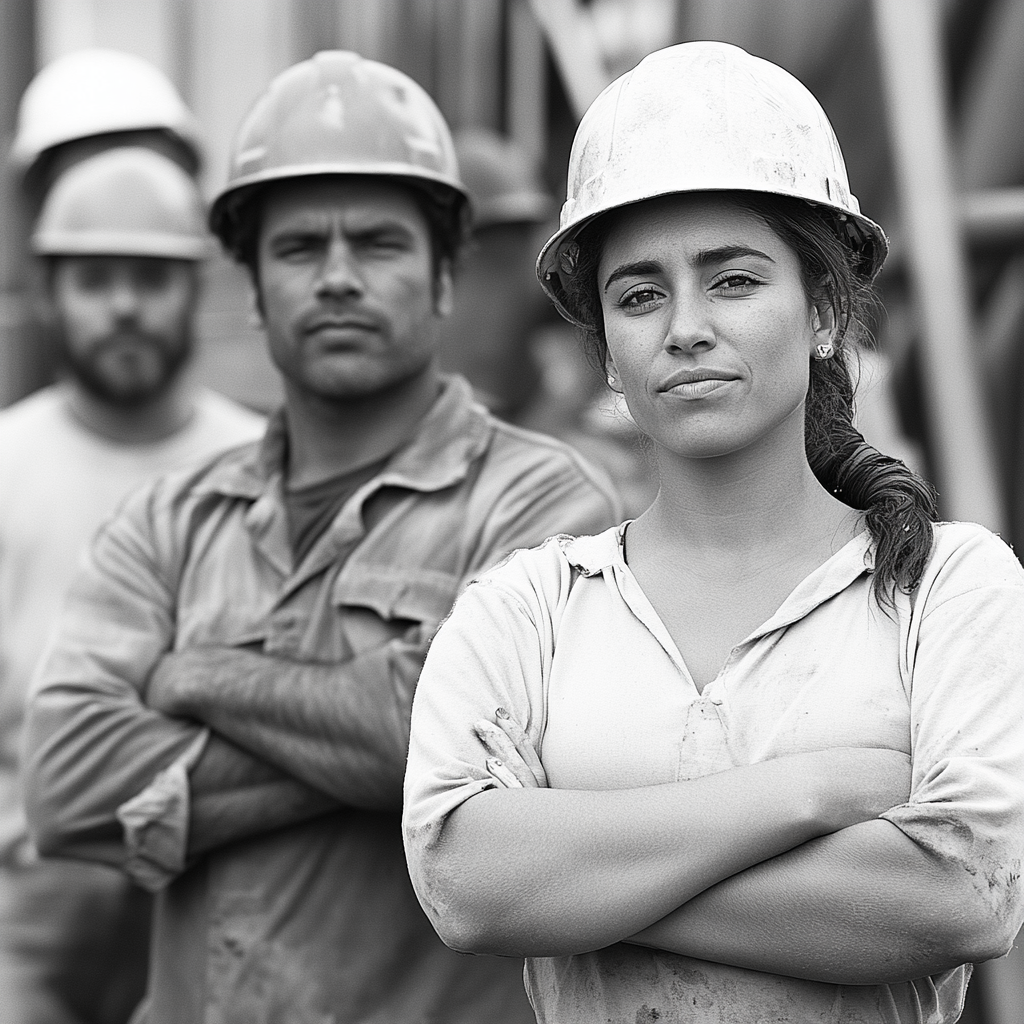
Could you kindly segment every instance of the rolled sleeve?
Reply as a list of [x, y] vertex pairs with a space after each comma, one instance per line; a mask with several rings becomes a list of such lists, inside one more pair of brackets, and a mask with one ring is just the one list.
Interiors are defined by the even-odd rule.
[[127, 857], [123, 870], [142, 888], [155, 892], [165, 887], [185, 869], [190, 818], [189, 773], [199, 759], [209, 737], [209, 730], [204, 730], [177, 760], [159, 773], [147, 788], [118, 807], [116, 815], [123, 828]]
[[[553, 648], [551, 619], [541, 605], [488, 578], [469, 586], [432, 642], [413, 704], [410, 747], [405, 783], [404, 835], [412, 882], [425, 907], [435, 906], [442, 897], [437, 890], [445, 874], [437, 859], [443, 856], [443, 845], [439, 841], [447, 816], [465, 801], [496, 785], [486, 769], [487, 751], [474, 733], [473, 724], [483, 718], [494, 722], [496, 709], [502, 706], [523, 727], [536, 749], [540, 748], [544, 716], [544, 684]], [[516, 574], [517, 566], [533, 558], [537, 552], [523, 552], [497, 573]], [[557, 603], [557, 589], [550, 598]]]
[[882, 815], [919, 845], [938, 856], [964, 866], [989, 913], [1006, 923], [1012, 936], [1024, 920], [1024, 897], [1020, 882], [1024, 852], [1024, 573], [1007, 547], [981, 530], [945, 562], [925, 592], [918, 633], [911, 632], [907, 663], [910, 692], [913, 781], [909, 801]]
[[98, 534], [70, 591], [65, 608], [36, 679], [27, 715], [25, 778], [26, 809], [32, 837], [43, 854], [89, 859], [124, 867], [127, 851], [117, 809], [149, 787], [156, 777], [189, 750], [203, 730], [197, 724], [165, 716], [145, 706], [145, 685], [158, 660], [170, 649], [174, 634], [173, 605], [157, 548], [152, 513], [152, 492], [148, 489], [134, 497]]

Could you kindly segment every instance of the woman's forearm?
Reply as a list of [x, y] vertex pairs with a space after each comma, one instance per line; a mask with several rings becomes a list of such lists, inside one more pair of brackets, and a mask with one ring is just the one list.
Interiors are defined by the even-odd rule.
[[785, 758], [685, 782], [633, 790], [594, 792], [541, 789], [486, 790], [453, 811], [434, 847], [414, 871], [419, 890], [438, 930], [449, 944], [465, 951], [534, 956], [560, 955], [602, 947], [638, 932], [716, 882], [821, 835], [874, 815], [906, 791], [906, 775], [896, 770], [896, 753], [875, 751], [872, 757], [891, 756], [888, 791], [879, 781], [879, 764], [870, 769], [865, 751], [830, 751]]
[[888, 821], [880, 819], [859, 824], [814, 841], [736, 874], [707, 890], [628, 941], [703, 959], [765, 972], [840, 984], [874, 984], [906, 981], [1005, 953], [1013, 938], [1000, 923], [996, 901], [984, 883], [958, 862], [924, 850]]

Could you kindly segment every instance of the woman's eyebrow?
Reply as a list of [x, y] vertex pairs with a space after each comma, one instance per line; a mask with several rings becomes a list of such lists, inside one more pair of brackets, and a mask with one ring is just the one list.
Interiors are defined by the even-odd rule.
[[[717, 264], [741, 257], [753, 257], [762, 259], [772, 263], [776, 262], [766, 253], [748, 246], [738, 245], [728, 245], [714, 248], [699, 250], [693, 256], [691, 262], [694, 266], [703, 267]], [[616, 281], [624, 277], [641, 276], [660, 272], [663, 268], [657, 260], [641, 260], [619, 265], [610, 273], [603, 290], [606, 291]]]
[[770, 256], [762, 251], [744, 245], [730, 245], [715, 248], [700, 250], [695, 253], [691, 261], [695, 266], [704, 267], [742, 257], [754, 257], [764, 259], [771, 263], [775, 262]]
[[622, 264], [615, 268], [610, 274], [604, 286], [605, 292], [617, 280], [626, 277], [659, 273], [662, 269], [660, 262], [647, 260], [633, 262]]

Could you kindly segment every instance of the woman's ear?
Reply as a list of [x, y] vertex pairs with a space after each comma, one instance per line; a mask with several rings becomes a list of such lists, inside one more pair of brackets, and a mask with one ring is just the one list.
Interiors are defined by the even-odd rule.
[[609, 388], [617, 393], [622, 394], [622, 386], [615, 363], [610, 351], [606, 351], [605, 362], [606, 377]]
[[812, 305], [811, 318], [811, 327], [813, 336], [812, 348], [816, 349], [822, 346], [831, 347], [835, 341], [837, 324], [834, 309], [830, 302]]

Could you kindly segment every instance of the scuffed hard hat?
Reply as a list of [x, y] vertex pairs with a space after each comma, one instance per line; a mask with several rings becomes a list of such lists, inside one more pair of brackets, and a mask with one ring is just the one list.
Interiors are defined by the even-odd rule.
[[195, 183], [171, 160], [148, 149], [136, 147], [113, 148], [76, 164], [58, 179], [47, 196], [31, 240], [33, 250], [40, 255], [113, 255], [153, 257], [197, 261], [210, 254], [210, 240], [206, 231], [203, 204]]
[[824, 111], [807, 88], [787, 71], [736, 46], [718, 42], [690, 42], [655, 51], [605, 89], [586, 112], [577, 131], [570, 156], [566, 201], [561, 210], [559, 229], [541, 250], [536, 267], [540, 283], [565, 319], [578, 323], [563, 304], [563, 277], [575, 272], [575, 236], [599, 215], [647, 199], [676, 193], [731, 190], [768, 193], [798, 198], [835, 213], [843, 240], [861, 254], [865, 275], [873, 278], [885, 259], [889, 244], [880, 226], [860, 213], [859, 203], [851, 193], [841, 149]]
[[11, 151], [11, 161], [25, 172], [45, 151], [61, 144], [93, 136], [126, 131], [163, 130], [175, 137], [193, 154], [196, 165], [200, 160], [201, 148], [197, 123], [171, 83], [158, 68], [138, 56], [111, 49], [92, 48], [72, 52], [51, 62], [38, 73], [29, 85], [20, 102], [16, 135]]
[[518, 146], [494, 132], [483, 128], [470, 128], [455, 133], [455, 148], [462, 179], [470, 195], [473, 213], [473, 227], [477, 229], [503, 224], [544, 222], [553, 213], [554, 201], [541, 185], [535, 170], [525, 152]]
[[464, 216], [469, 202], [461, 180], [449, 127], [432, 99], [415, 81], [396, 69], [348, 51], [323, 51], [281, 73], [257, 102], [241, 126], [232, 146], [227, 183], [214, 200], [210, 214], [210, 226], [227, 248], [233, 248], [239, 210], [255, 189], [273, 181], [320, 175], [359, 175], [391, 178], [421, 187], [457, 218]]

